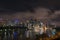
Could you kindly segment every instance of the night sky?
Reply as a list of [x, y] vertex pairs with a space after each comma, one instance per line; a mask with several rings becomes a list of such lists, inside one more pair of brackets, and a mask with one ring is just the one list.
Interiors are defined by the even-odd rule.
[[19, 11], [27, 11], [28, 10], [33, 11], [34, 8], [39, 7], [45, 7], [51, 9], [52, 8], [57, 10], [60, 9], [60, 0], [0, 0], [0, 12], [1, 12], [5, 11], [3, 12], [7, 11], [11, 12], [9, 11], [16, 11], [14, 12]]

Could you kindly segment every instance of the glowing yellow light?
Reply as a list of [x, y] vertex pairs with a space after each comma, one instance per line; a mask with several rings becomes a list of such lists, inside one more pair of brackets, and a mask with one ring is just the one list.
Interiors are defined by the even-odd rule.
[[45, 31], [49, 28], [46, 27], [43, 27], [44, 32], [47, 32]]
[[39, 27], [35, 27], [35, 32], [39, 32], [39, 30], [40, 32]]

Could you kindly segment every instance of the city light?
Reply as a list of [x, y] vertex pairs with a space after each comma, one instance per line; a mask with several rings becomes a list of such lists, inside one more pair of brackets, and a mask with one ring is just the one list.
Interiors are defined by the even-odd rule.
[[[52, 27], [48, 26], [41, 21], [36, 21], [34, 20], [32, 21], [32, 20], [28, 20], [24, 22], [22, 20], [20, 23], [19, 20], [16, 19], [16, 20], [9, 20], [9, 21], [7, 21], [7, 24], [5, 24], [3, 26], [4, 27], [4, 30], [0, 30], [1, 32], [5, 32], [3, 33], [5, 36], [4, 37], [7, 37], [8, 34], [8, 37], [11, 37], [11, 35], [13, 35], [12, 37], [17, 39], [19, 33], [20, 36], [19, 37], [23, 39], [23, 37], [26, 37], [26, 38], [32, 38], [32, 39], [35, 39], [36, 38], [36, 35], [41, 36], [40, 40], [43, 40], [44, 39], [48, 40], [48, 38], [52, 38], [53, 39], [56, 34], [56, 29], [54, 27], [56, 27], [56, 25]], [[46, 38], [42, 38], [46, 36], [48, 36]], [[4, 38], [7, 39], [7, 38]], [[15, 25], [17, 25], [15, 26]], [[18, 25], [20, 25], [18, 26]], [[43, 35], [41, 36], [41, 35]], [[42, 36], [44, 36], [42, 37]], [[56, 37], [58, 37], [56, 36]], [[1, 34], [1, 33], [0, 33]]]

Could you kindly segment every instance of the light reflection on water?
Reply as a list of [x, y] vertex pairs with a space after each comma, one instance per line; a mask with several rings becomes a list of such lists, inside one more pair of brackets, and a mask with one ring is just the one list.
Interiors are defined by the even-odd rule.
[[[22, 40], [22, 39], [26, 39], [26, 38], [33, 38], [34, 33], [31, 31], [29, 30], [28, 31], [25, 31], [25, 30], [12, 31], [12, 33], [10, 33], [9, 31], [5, 31], [3, 32], [3, 29], [1, 34], [2, 34], [2, 36], [0, 36], [2, 38], [2, 40], [7, 40], [7, 39], [9, 40], [9, 39], [18, 39], [18, 38]], [[19, 33], [18, 32], [19, 31]], [[2, 33], [4, 33], [2, 34]], [[3, 35], [4, 34], [4, 35]]]
[[[7, 30], [4, 30], [8, 32], [4, 32], [5, 35], [2, 34], [3, 36], [2, 40], [18, 40], [19, 39], [19, 40], [25, 40], [26, 38], [29, 38], [30, 40], [35, 40], [36, 39], [36, 33], [32, 30], [19, 29], [19, 30], [15, 30], [15, 29], [11, 30], [12, 32], [11, 33], [8, 31]], [[18, 32], [14, 34], [14, 32]], [[40, 35], [39, 33], [37, 37]], [[41, 38], [44, 38], [41, 36]], [[46, 37], [45, 35], [44, 37]], [[54, 36], [52, 38], [54, 38]], [[55, 34], [52, 32], [52, 33]], [[3, 31], [3, 30], [2, 31]], [[55, 30], [54, 30], [55, 31]], [[6, 33], [6, 34], [5, 34]], [[8, 34], [7, 33], [8, 33]], [[43, 35], [43, 34], [42, 34]], [[49, 35], [50, 36], [50, 35]], [[48, 36], [47, 36], [48, 37]]]

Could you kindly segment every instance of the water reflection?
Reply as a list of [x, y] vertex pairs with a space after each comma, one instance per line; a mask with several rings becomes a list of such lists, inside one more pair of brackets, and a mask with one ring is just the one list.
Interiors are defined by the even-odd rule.
[[[52, 32], [49, 30], [47, 30], [46, 34], [37, 34], [33, 31], [35, 30], [29, 29], [29, 30], [17, 28], [13, 29], [2, 29], [0, 33], [1, 35], [0, 34], [1, 39], [0, 40], [29, 40], [27, 39], [32, 40], [38, 40], [40, 37], [40, 39], [46, 37], [52, 38], [51, 37], [55, 36], [55, 32], [54, 34], [55, 30], [56, 29], [52, 30]], [[51, 36], [52, 34], [53, 36]], [[47, 33], [47, 36], [46, 35]], [[44, 39], [42, 39], [42, 40], [43, 40]]]

